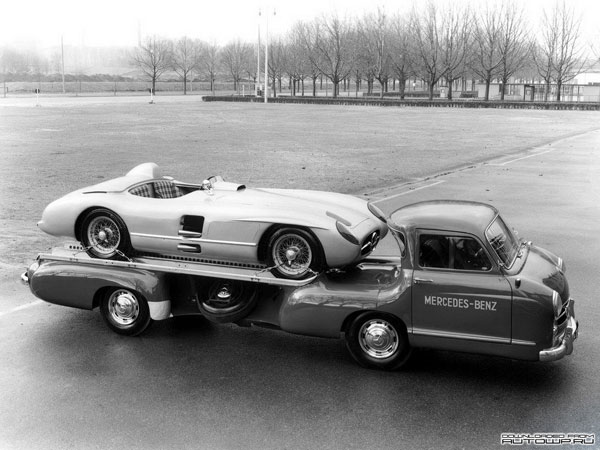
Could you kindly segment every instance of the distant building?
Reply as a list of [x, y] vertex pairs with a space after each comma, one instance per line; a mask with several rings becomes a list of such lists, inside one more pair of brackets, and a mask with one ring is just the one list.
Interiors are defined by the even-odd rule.
[[[600, 102], [600, 62], [562, 86], [561, 101], [568, 102]], [[510, 83], [505, 86], [505, 94], [504, 99], [510, 101], [522, 100], [523, 101], [544, 101], [546, 98], [546, 91], [547, 87], [545, 83], [534, 82], [532, 83]], [[493, 83], [490, 85], [489, 100], [496, 100], [500, 99], [500, 95], [501, 83]], [[551, 84], [547, 98], [550, 102], [556, 100], [557, 88], [557, 84]], [[477, 83], [476, 88], [478, 98], [485, 98], [485, 84]]]

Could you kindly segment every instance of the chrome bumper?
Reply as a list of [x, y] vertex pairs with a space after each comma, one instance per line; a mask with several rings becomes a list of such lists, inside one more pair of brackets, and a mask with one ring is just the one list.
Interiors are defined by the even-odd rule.
[[569, 315], [566, 329], [565, 330], [563, 338], [560, 344], [552, 348], [543, 350], [539, 352], [539, 360], [544, 362], [553, 361], [560, 359], [567, 355], [570, 355], [573, 351], [573, 342], [578, 336], [579, 326], [574, 316], [574, 302], [572, 299], [569, 306]]
[[23, 285], [29, 286], [29, 280], [28, 273], [27, 271], [22, 274], [21, 274], [20, 278]]

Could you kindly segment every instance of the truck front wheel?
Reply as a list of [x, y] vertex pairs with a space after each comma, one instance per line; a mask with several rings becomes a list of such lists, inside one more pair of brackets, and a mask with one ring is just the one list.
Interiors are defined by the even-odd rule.
[[105, 292], [100, 302], [100, 310], [103, 318], [107, 325], [114, 331], [119, 334], [132, 336], [140, 334], [149, 326], [152, 321], [150, 314], [149, 307], [145, 299], [139, 294], [133, 291], [122, 288], [117, 288]]
[[403, 366], [409, 358], [412, 351], [409, 344], [405, 328], [400, 320], [390, 315], [377, 312], [364, 312], [355, 318], [349, 326], [345, 334], [345, 343], [352, 357], [363, 367], [387, 370], [396, 370]]

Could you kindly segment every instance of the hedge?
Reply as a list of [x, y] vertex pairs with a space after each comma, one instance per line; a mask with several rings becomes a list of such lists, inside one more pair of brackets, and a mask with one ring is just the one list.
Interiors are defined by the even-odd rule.
[[[403, 100], [391, 99], [358, 98], [342, 97], [335, 98], [329, 97], [299, 97], [282, 96], [268, 99], [268, 103], [318, 104], [323, 105], [385, 106], [400, 107], [436, 107], [459, 108], [488, 108], [511, 109], [532, 109], [555, 110], [600, 110], [600, 103], [583, 102], [543, 102], [521, 101], [486, 101], [473, 99], [461, 100], [455, 100], [437, 99], [433, 100], [423, 99], [407, 99]], [[263, 97], [231, 95], [233, 96], [203, 96], [203, 101], [245, 102], [258, 103], [265, 102]]]

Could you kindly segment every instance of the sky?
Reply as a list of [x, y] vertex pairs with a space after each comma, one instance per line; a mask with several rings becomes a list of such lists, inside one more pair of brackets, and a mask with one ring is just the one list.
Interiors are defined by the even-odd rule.
[[[0, 0], [0, 46], [35, 46], [39, 48], [59, 46], [62, 37], [66, 45], [105, 46], [135, 46], [138, 42], [138, 36], [158, 35], [166, 38], [178, 38], [185, 35], [222, 45], [238, 38], [250, 42], [256, 41], [259, 23], [264, 33], [266, 27], [265, 16], [268, 12], [270, 34], [282, 34], [298, 20], [308, 20], [323, 14], [336, 13], [342, 16], [359, 16], [369, 11], [373, 12], [380, 6], [390, 13], [409, 11], [412, 6], [412, 0], [180, 0], [167, 1], [147, 0], [104, 0], [100, 1], [76, 0]], [[565, 0], [582, 13], [582, 27], [588, 39], [600, 40], [600, 0]], [[552, 4], [552, 0], [514, 0], [526, 7], [526, 12], [534, 17], [537, 11]], [[440, 3], [468, 0], [433, 0]], [[482, 5], [482, 1], [473, 0], [471, 5]], [[259, 9], [263, 13], [259, 21]]]

